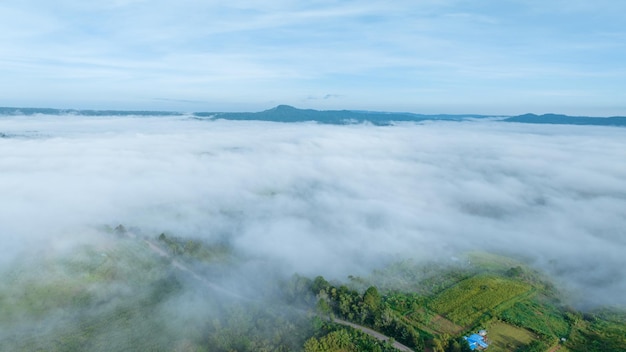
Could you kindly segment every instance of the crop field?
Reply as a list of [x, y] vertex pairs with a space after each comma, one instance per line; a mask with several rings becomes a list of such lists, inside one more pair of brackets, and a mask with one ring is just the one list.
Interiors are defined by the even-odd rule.
[[442, 333], [454, 334], [458, 334], [459, 332], [463, 330], [463, 327], [459, 326], [439, 315], [435, 315], [430, 323], [433, 327]]
[[531, 290], [530, 286], [524, 283], [513, 281], [505, 278], [490, 276], [476, 276], [465, 280], [443, 292], [439, 295], [431, 302], [430, 307], [436, 312], [443, 315], [452, 321], [459, 325], [468, 326], [474, 323], [482, 316], [486, 313], [491, 312], [502, 304], [511, 300]]
[[523, 326], [536, 333], [550, 337], [559, 338], [568, 335], [570, 327], [562, 313], [553, 306], [548, 306], [533, 302], [516, 302], [514, 305], [502, 312], [501, 317], [504, 320], [516, 326]]

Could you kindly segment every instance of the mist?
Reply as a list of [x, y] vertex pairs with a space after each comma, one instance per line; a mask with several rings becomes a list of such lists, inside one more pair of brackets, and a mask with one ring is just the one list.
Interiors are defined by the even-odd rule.
[[[301, 123], [207, 120], [201, 121], [185, 117], [137, 117], [15, 116], [0, 119], [0, 238], [2, 242], [1, 271], [26, 257], [39, 255], [58, 256], [82, 244], [103, 241], [95, 228], [121, 224], [149, 237], [164, 233], [211, 242], [227, 242], [241, 257], [252, 258], [229, 278], [222, 278], [225, 285], [246, 294], [245, 287], [260, 272], [286, 278], [295, 273], [341, 279], [349, 275], [367, 275], [371, 270], [405, 257], [418, 261], [447, 260], [471, 251], [489, 251], [516, 256], [550, 275], [572, 293], [574, 301], [589, 306], [614, 305], [626, 306], [626, 276], [622, 269], [626, 264], [626, 132], [623, 128], [519, 124], [488, 121], [406, 123], [380, 127], [365, 124], [340, 126]], [[181, 296], [199, 300], [197, 293], [183, 292]], [[190, 300], [178, 298], [173, 304], [177, 307]]]

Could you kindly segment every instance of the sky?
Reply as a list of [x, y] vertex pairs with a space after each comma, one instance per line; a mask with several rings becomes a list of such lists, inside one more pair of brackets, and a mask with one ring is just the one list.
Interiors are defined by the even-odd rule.
[[614, 127], [520, 124], [493, 121], [408, 123], [382, 127], [360, 124], [340, 126], [309, 123], [279, 123], [252, 121], [196, 120], [183, 117], [95, 117], [45, 116], [1, 117], [0, 200], [0, 273], [20, 258], [37, 258], [31, 252], [64, 253], [84, 242], [87, 235], [104, 225], [141, 229], [143, 235], [154, 238], [163, 232], [184, 238], [227, 241], [242, 257], [259, 259], [255, 263], [269, 263], [288, 278], [294, 273], [345, 280], [348, 275], [364, 276], [390, 262], [407, 259], [418, 261], [450, 261], [472, 251], [500, 253], [518, 258], [552, 277], [558, 286], [570, 291], [575, 303], [594, 306], [616, 304], [626, 307], [626, 215], [626, 167], [626, 129]]
[[623, 24], [626, 2], [619, 0], [508, 0], [496, 1], [432, 0], [362, 1], [338, 0], [295, 1], [291, 0], [262, 1], [138, 0], [86, 1], [5, 0], [0, 3], [0, 106], [194, 111], [260, 111], [283, 103], [303, 108], [402, 111], [421, 113], [480, 113], [484, 114], [559, 113], [597, 116], [626, 115], [626, 30]]

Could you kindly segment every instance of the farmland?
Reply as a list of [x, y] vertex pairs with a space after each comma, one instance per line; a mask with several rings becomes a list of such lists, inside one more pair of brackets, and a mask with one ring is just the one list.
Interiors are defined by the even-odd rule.
[[[540, 352], [550, 350], [560, 344], [559, 351], [623, 351], [626, 341], [626, 316], [612, 309], [601, 312], [582, 312], [561, 304], [558, 289], [541, 273], [533, 270], [517, 260], [494, 254], [470, 253], [470, 260], [454, 264], [430, 264], [422, 267], [412, 262], [399, 262], [375, 272], [368, 278], [352, 278], [347, 286], [334, 287], [329, 282], [324, 289], [328, 294], [321, 295], [335, 314], [385, 331], [416, 350], [427, 349], [435, 351], [460, 351], [467, 343], [461, 338], [482, 329], [488, 329], [489, 351], [500, 351]], [[368, 284], [380, 288], [380, 300], [376, 310], [368, 310], [363, 294]]]
[[496, 352], [514, 351], [526, 345], [528, 345], [538, 338], [536, 336], [525, 329], [517, 327], [498, 321], [496, 321], [488, 326], [489, 332], [489, 338], [492, 343], [490, 344], [489, 351]]
[[518, 297], [532, 289], [529, 285], [503, 278], [492, 276], [477, 276], [461, 282], [436, 297], [430, 304], [431, 309], [442, 314], [455, 323], [466, 326], [477, 322], [477, 320], [486, 314], [494, 315], [496, 310], [506, 303], [510, 303], [512, 299]]

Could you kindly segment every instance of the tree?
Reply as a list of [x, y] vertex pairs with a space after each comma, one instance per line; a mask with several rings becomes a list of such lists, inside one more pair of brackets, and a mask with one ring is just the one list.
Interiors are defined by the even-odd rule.
[[328, 351], [335, 352], [347, 352], [356, 351], [354, 344], [352, 343], [352, 339], [350, 335], [345, 329], [334, 331], [318, 339], [313, 337], [305, 342], [304, 347], [304, 352], [324, 352]]
[[325, 291], [331, 286], [330, 283], [321, 276], [317, 276], [313, 281], [311, 288], [314, 294], [318, 294], [322, 291]]
[[433, 350], [436, 352], [445, 352], [442, 342], [437, 338], [435, 338], [432, 340]]
[[541, 352], [546, 351], [549, 346], [548, 346], [543, 342], [538, 340], [534, 340], [536, 341], [533, 341], [528, 345], [522, 347], [517, 350], [517, 352]]
[[447, 350], [449, 352], [461, 352], [462, 350], [461, 344], [459, 341], [455, 340], [450, 343]]
[[373, 313], [377, 311], [379, 308], [381, 301], [381, 297], [376, 287], [372, 286], [370, 286], [365, 292], [363, 296], [363, 302], [365, 306], [366, 309]]
[[523, 269], [519, 266], [515, 266], [517, 267], [511, 267], [511, 268], [507, 270], [506, 275], [513, 278], [522, 276], [523, 272]]

